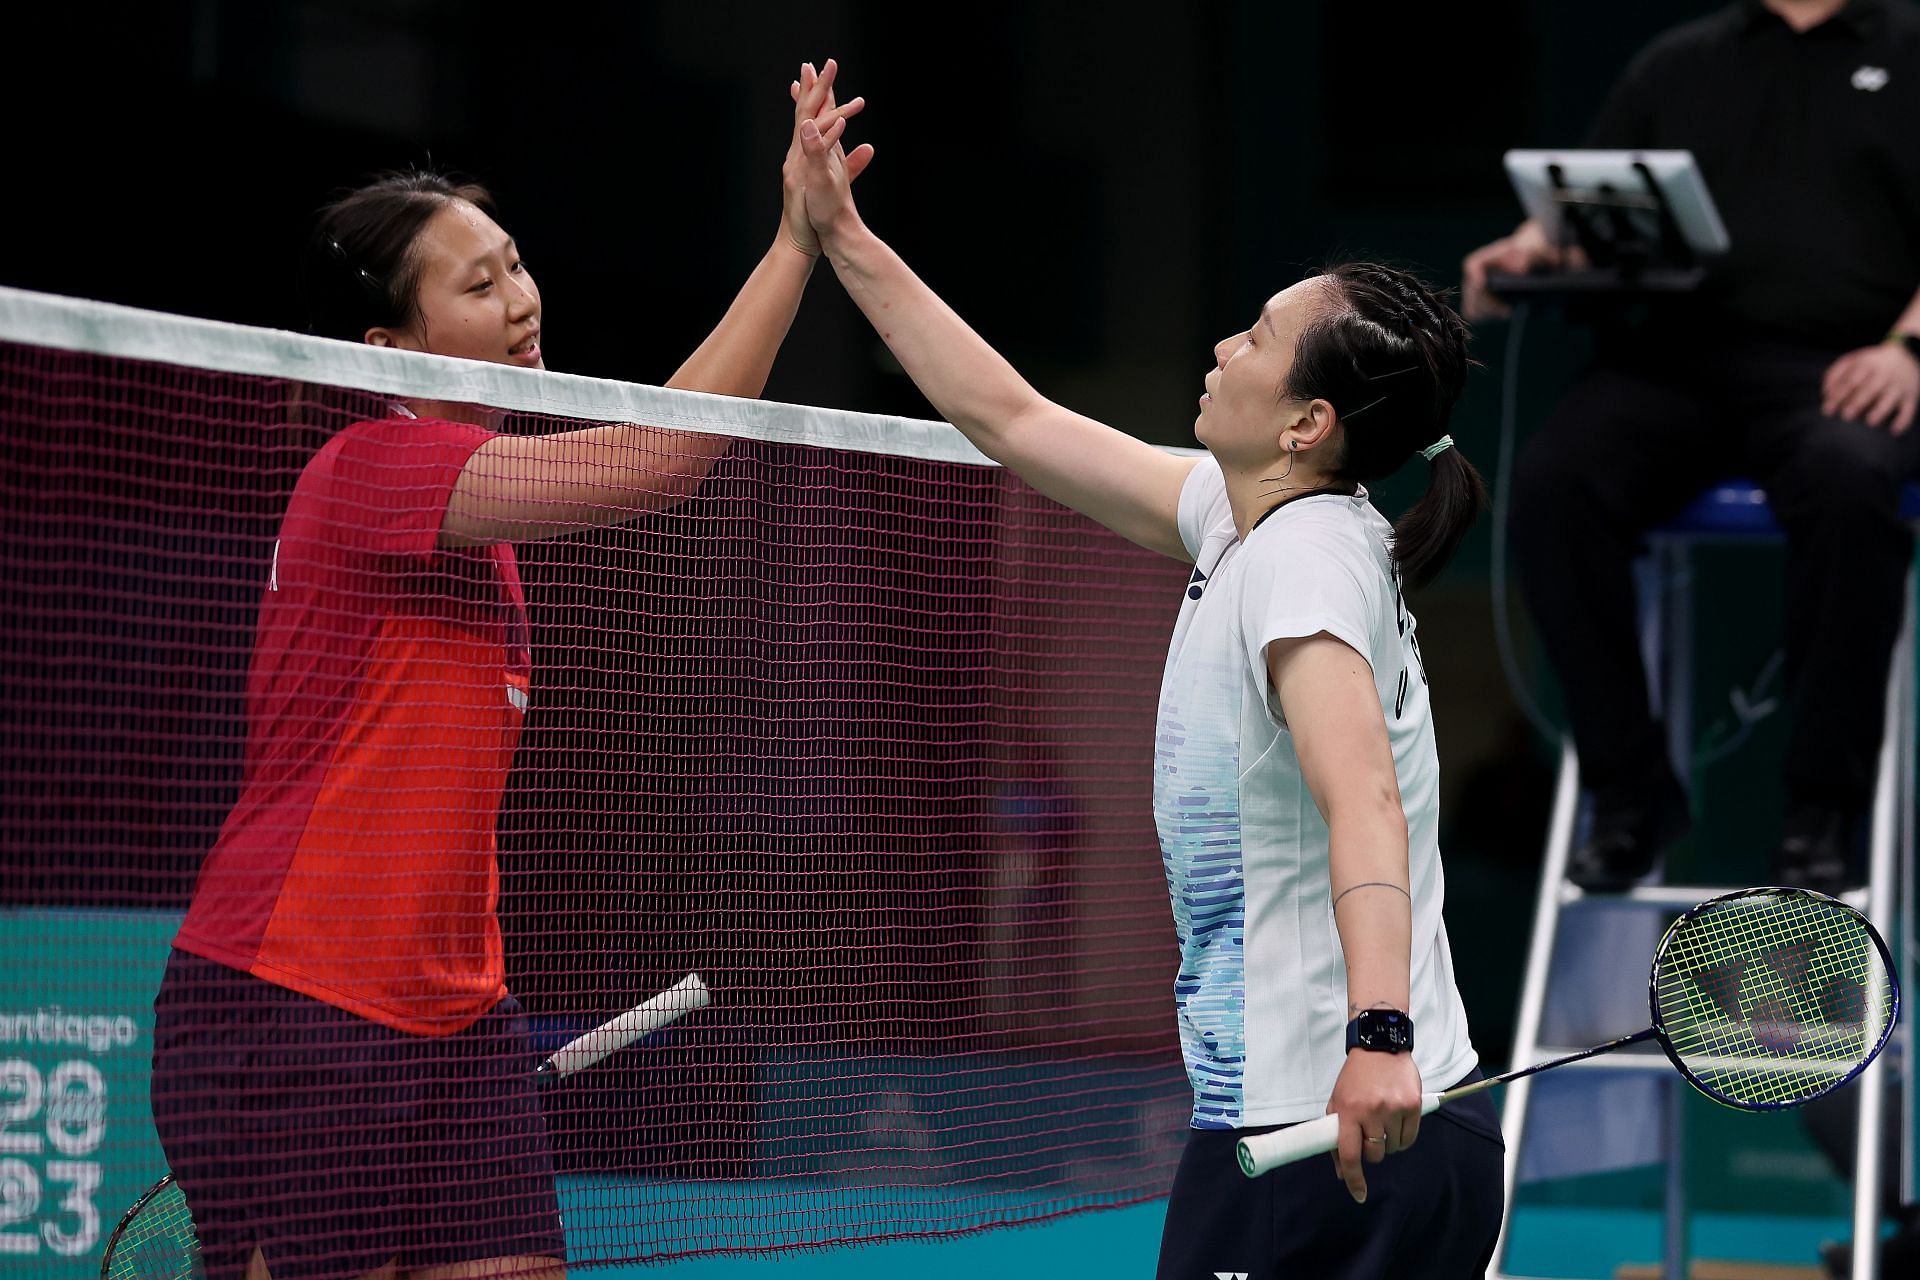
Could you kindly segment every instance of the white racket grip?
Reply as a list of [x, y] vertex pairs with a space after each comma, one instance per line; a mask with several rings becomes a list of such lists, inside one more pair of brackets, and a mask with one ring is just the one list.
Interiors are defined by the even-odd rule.
[[[1274, 1169], [1310, 1156], [1333, 1151], [1338, 1145], [1340, 1116], [1329, 1114], [1276, 1131], [1249, 1136], [1237, 1143], [1236, 1154], [1242, 1171], [1248, 1178], [1257, 1177]], [[1421, 1114], [1426, 1116], [1441, 1105], [1442, 1094], [1428, 1093], [1423, 1095]]]
[[685, 1014], [705, 1007], [711, 1003], [711, 994], [698, 974], [689, 974], [679, 982], [619, 1016], [573, 1039], [550, 1056], [540, 1067], [539, 1073], [563, 1077], [590, 1066], [643, 1036], [666, 1026]]

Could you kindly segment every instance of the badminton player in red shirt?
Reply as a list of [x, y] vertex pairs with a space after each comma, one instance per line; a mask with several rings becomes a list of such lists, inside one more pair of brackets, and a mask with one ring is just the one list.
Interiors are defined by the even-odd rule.
[[[511, 543], [627, 521], [674, 504], [698, 485], [728, 442], [636, 426], [604, 426], [545, 436], [495, 435], [487, 411], [460, 404], [412, 403], [338, 433], [305, 467], [287, 507], [262, 600], [249, 683], [244, 789], [203, 868], [156, 1003], [153, 1113], [172, 1168], [191, 1208], [209, 1280], [407, 1275], [415, 1280], [564, 1275], [564, 1242], [525, 1018], [504, 985], [494, 827], [530, 692], [527, 619]], [[541, 369], [541, 295], [482, 189], [425, 172], [382, 178], [326, 208], [309, 249], [308, 288], [316, 332], [340, 339]], [[781, 232], [721, 321], [666, 385], [736, 396], [759, 395], [820, 251], [802, 206], [799, 123], [827, 126], [862, 107], [834, 104], [832, 63], [794, 84], [795, 131], [785, 167]], [[872, 155], [865, 146], [845, 158], [856, 173]]]

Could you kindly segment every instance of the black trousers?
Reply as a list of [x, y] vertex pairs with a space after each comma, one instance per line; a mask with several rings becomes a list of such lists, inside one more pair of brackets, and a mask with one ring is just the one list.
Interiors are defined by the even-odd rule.
[[[1787, 534], [1785, 672], [1792, 724], [1783, 777], [1792, 801], [1855, 809], [1869, 799], [1883, 722], [1884, 687], [1914, 541], [1898, 514], [1902, 483], [1920, 471], [1920, 428], [1896, 439], [1886, 431], [1821, 413], [1821, 377], [1840, 352], [1769, 343], [1692, 340], [1665, 352], [1611, 351], [1583, 376], [1521, 457], [1513, 481], [1511, 535], [1526, 601], [1563, 687], [1584, 777], [1596, 791], [1629, 791], [1665, 764], [1664, 736], [1651, 714], [1637, 638], [1631, 566], [1645, 531], [1670, 518], [1712, 482], [1745, 474], [1760, 483]], [[1743, 619], [1709, 619], [1708, 626], [1755, 624]]]
[[[1157, 1272], [1158, 1280], [1212, 1280], [1223, 1275], [1255, 1280], [1480, 1280], [1490, 1263], [1502, 1220], [1504, 1147], [1491, 1097], [1484, 1092], [1424, 1117], [1413, 1147], [1364, 1167], [1369, 1197], [1364, 1205], [1354, 1203], [1327, 1156], [1312, 1157], [1249, 1180], [1239, 1171], [1234, 1148], [1240, 1137], [1285, 1126], [1232, 1130], [1191, 1130], [1171, 1191]], [[1479, 1079], [1477, 1070], [1457, 1083]]]

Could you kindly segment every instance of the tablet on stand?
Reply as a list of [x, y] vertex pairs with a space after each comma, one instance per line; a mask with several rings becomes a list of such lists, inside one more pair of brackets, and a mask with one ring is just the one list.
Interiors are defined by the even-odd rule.
[[1524, 208], [1558, 245], [1582, 249], [1587, 263], [1578, 269], [1489, 276], [1491, 292], [1508, 299], [1551, 294], [1668, 294], [1691, 292], [1701, 284], [1712, 261], [1728, 252], [1730, 240], [1690, 151], [1510, 150], [1504, 156], [1507, 173]]

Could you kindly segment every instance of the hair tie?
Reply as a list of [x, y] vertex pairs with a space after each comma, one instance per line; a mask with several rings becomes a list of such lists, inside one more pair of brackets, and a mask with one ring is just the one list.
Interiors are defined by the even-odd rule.
[[1421, 450], [1422, 455], [1430, 464], [1440, 454], [1453, 446], [1454, 442], [1451, 435], [1443, 435], [1439, 440]]

